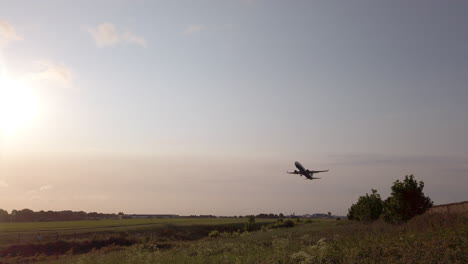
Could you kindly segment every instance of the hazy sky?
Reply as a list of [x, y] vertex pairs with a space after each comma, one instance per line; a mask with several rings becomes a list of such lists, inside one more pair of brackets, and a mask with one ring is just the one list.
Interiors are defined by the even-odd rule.
[[[467, 200], [468, 168], [468, 1], [269, 1], [265, 0], [191, 1], [16, 1], [0, 0], [0, 87], [0, 157], [0, 209], [62, 210], [66, 209], [105, 212], [194, 214], [303, 213], [328, 212], [344, 214], [357, 197], [375, 188], [386, 198], [394, 181], [410, 173], [426, 183], [425, 191], [437, 204]], [[284, 172], [293, 169], [295, 159], [310, 169], [331, 169], [321, 180], [309, 181]]]

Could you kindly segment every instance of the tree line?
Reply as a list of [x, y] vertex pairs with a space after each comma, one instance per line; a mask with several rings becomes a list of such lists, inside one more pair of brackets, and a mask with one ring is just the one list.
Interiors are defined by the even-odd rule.
[[413, 175], [407, 175], [403, 181], [398, 180], [394, 182], [391, 188], [391, 194], [387, 199], [383, 200], [376, 190], [372, 188], [372, 193], [359, 197], [358, 201], [349, 208], [348, 215], [348, 219], [366, 222], [382, 219], [387, 222], [397, 224], [406, 222], [413, 217], [424, 213], [425, 211], [433, 206], [432, 200], [427, 196], [425, 196], [423, 191], [424, 185], [424, 181], [417, 182]]
[[0, 209], [0, 222], [27, 222], [66, 221], [86, 220], [97, 219], [108, 219], [117, 218], [117, 214], [111, 213], [101, 213], [93, 212], [87, 213], [83, 211], [73, 211], [69, 210], [59, 211], [45, 211], [41, 210], [36, 212], [30, 209], [12, 210], [10, 214], [7, 210]]

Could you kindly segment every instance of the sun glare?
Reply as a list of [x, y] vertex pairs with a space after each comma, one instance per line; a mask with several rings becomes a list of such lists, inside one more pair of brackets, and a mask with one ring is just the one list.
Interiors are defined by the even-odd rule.
[[29, 84], [24, 81], [8, 79], [0, 76], [0, 134], [9, 135], [13, 134], [20, 129], [25, 128], [32, 123], [32, 121], [39, 115], [39, 105], [38, 98]]

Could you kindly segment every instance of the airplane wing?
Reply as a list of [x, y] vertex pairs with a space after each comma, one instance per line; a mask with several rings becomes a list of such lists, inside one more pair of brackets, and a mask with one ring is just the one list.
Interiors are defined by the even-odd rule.
[[287, 171], [288, 174], [299, 174], [299, 173], [295, 171], [291, 172]]
[[319, 173], [323, 172], [327, 172], [330, 170], [323, 170], [321, 171], [312, 171], [312, 173]]

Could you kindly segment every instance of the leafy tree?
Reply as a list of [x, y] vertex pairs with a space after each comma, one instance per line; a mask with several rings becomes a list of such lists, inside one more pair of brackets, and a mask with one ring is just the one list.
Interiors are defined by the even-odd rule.
[[35, 216], [33, 211], [30, 209], [23, 209], [19, 211], [16, 211], [16, 213], [15, 217], [16, 221], [23, 222], [33, 221], [35, 220], [34, 217]]
[[2, 209], [0, 209], [0, 222], [7, 222], [9, 219], [9, 215], [7, 211]]
[[249, 217], [248, 215], [248, 220], [244, 225], [244, 230], [248, 232], [251, 231], [253, 231], [255, 228], [255, 217], [254, 215], [250, 215]]
[[383, 209], [383, 202], [380, 196], [377, 192], [377, 190], [372, 189], [372, 194], [367, 194], [364, 196], [359, 197], [358, 202], [352, 205], [349, 209], [348, 215], [348, 219], [352, 220], [363, 221], [369, 222], [378, 219], [382, 213]]
[[433, 205], [432, 200], [423, 194], [424, 182], [420, 181], [418, 184], [413, 175], [406, 175], [404, 181], [396, 180], [391, 188], [392, 191], [391, 196], [386, 199], [384, 203], [384, 207], [383, 216], [385, 221], [393, 223], [403, 223], [415, 216], [423, 213]]

